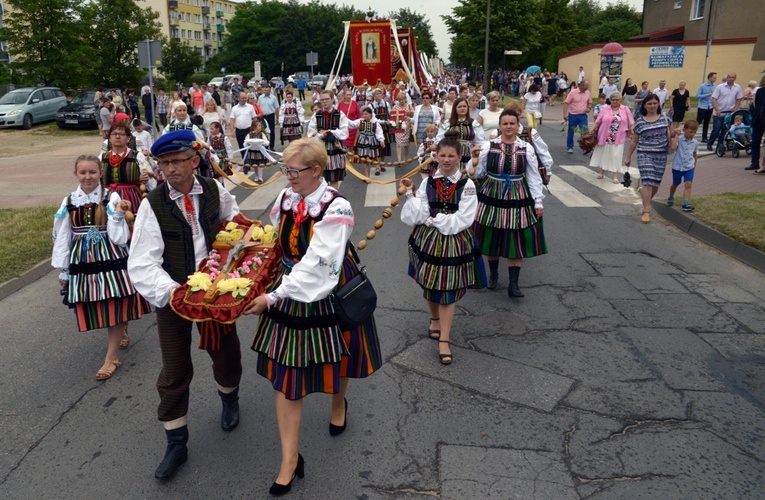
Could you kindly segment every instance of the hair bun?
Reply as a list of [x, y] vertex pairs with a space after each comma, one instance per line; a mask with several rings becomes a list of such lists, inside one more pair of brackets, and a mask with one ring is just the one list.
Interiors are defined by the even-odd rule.
[[460, 136], [459, 132], [455, 130], [450, 130], [444, 133], [444, 139], [455, 140], [453, 141], [459, 140]]

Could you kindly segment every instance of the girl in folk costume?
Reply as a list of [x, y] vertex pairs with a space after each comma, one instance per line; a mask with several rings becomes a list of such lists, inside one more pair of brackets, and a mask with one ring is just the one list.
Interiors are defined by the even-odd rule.
[[[353, 120], [358, 120], [362, 118], [361, 110], [355, 100], [352, 99], [352, 92], [349, 88], [340, 92], [340, 101], [337, 105], [338, 109], [345, 114], [349, 122]], [[343, 144], [346, 149], [350, 152], [355, 144], [357, 131], [355, 129], [349, 128], [349, 134]]]
[[[387, 102], [383, 98], [383, 91], [379, 88], [374, 90], [371, 105], [375, 116], [381, 123], [385, 137], [385, 147], [382, 155], [383, 157], [391, 155], [391, 145], [393, 141], [392, 127], [389, 122], [390, 118], [390, 108]], [[385, 171], [384, 166], [381, 171]]]
[[164, 128], [163, 133], [166, 133], [178, 130], [191, 130], [195, 135], [197, 140], [204, 143], [204, 136], [201, 130], [195, 125], [191, 121], [188, 115], [188, 107], [182, 102], [176, 102], [173, 106], [173, 115], [174, 117], [170, 123]]
[[355, 97], [356, 102], [360, 109], [364, 109], [368, 105], [368, 101], [372, 100], [370, 95], [369, 97], [368, 86], [366, 83], [356, 90]]
[[417, 153], [421, 163], [430, 158], [431, 162], [421, 167], [421, 175], [424, 181], [425, 180], [436, 172], [438, 165], [435, 152], [436, 148], [436, 143], [435, 139], [438, 128], [432, 123], [425, 128], [426, 137], [420, 142]]
[[508, 296], [513, 297], [524, 297], [518, 283], [522, 259], [548, 253], [544, 235], [542, 218], [543, 212], [543, 181], [538, 169], [538, 159], [533, 147], [518, 137], [519, 125], [519, 115], [515, 110], [505, 109], [500, 116], [500, 136], [481, 147], [474, 148], [473, 152], [478, 158], [475, 178], [480, 179], [478, 198], [478, 209], [474, 225], [474, 229], [482, 254], [488, 257], [490, 272], [488, 288], [493, 289], [497, 287], [499, 258], [508, 258], [509, 276]]
[[103, 365], [96, 375], [96, 380], [105, 380], [111, 377], [121, 364], [118, 358], [118, 349], [124, 349], [128, 346], [127, 321], [139, 319], [145, 313], [151, 312], [149, 304], [137, 294], [127, 273], [127, 243], [131, 233], [124, 218], [124, 212], [132, 208], [129, 202], [123, 201], [117, 193], [104, 188], [100, 182], [103, 173], [99, 159], [91, 155], [84, 155], [77, 158], [74, 173], [79, 182], [78, 188], [63, 200], [61, 207], [54, 216], [52, 266], [61, 270], [59, 280], [66, 303], [75, 310], [78, 328], [81, 332], [103, 328], [108, 328], [107, 354]]
[[[349, 129], [358, 129], [358, 133], [354, 147], [356, 155], [363, 161], [364, 175], [369, 178], [370, 169], [369, 162], [380, 158], [380, 150], [384, 147], [385, 141], [382, 128], [378, 120], [374, 118], [372, 109], [367, 107], [362, 110], [362, 118], [355, 120], [349, 120]], [[375, 175], [380, 175], [380, 167], [378, 166], [375, 171]], [[370, 182], [365, 180], [366, 183]]]
[[482, 259], [476, 249], [472, 227], [478, 204], [475, 185], [459, 168], [461, 155], [457, 131], [449, 131], [438, 145], [436, 153], [439, 163], [438, 171], [421, 184], [415, 195], [412, 180], [407, 178], [401, 180], [400, 185], [406, 189], [407, 200], [401, 211], [401, 221], [415, 227], [409, 239], [409, 251], [410, 259], [409, 274], [421, 286], [430, 310], [431, 318], [428, 333], [430, 337], [439, 341], [439, 357], [442, 364], [450, 364], [453, 359], [450, 349], [450, 334], [456, 304], [465, 294], [468, 288], [482, 289], [487, 283]]
[[256, 167], [256, 182], [259, 184], [264, 183], [263, 176], [264, 165], [269, 161], [266, 156], [265, 145], [262, 143], [268, 144], [269, 137], [262, 129], [262, 123], [259, 119], [255, 118], [252, 122], [250, 129], [250, 133], [246, 136], [244, 143], [248, 147], [244, 161], [243, 169], [245, 174], [248, 174], [251, 167]]
[[302, 124], [304, 120], [304, 109], [301, 103], [295, 101], [293, 92], [290, 89], [285, 92], [285, 98], [281, 105], [278, 119], [281, 131], [281, 142], [283, 146], [285, 140], [290, 141], [300, 139], [303, 134], [303, 129]]
[[219, 160], [219, 165], [227, 174], [231, 174], [231, 167], [227, 160], [233, 159], [234, 151], [229, 139], [223, 132], [222, 125], [218, 122], [212, 122], [210, 125], [210, 131], [209, 144], [213, 151]]
[[141, 184], [145, 189], [147, 193], [156, 187], [157, 181], [151, 165], [142, 153], [135, 153], [127, 147], [128, 137], [132, 137], [129, 127], [126, 122], [121, 122], [112, 126], [109, 132], [109, 141], [112, 148], [101, 156], [101, 168], [104, 173], [103, 178], [103, 184], [111, 191], [115, 192], [124, 200], [128, 200], [133, 208], [138, 207], [142, 199]]
[[349, 202], [326, 182], [322, 173], [329, 160], [323, 145], [312, 138], [292, 142], [284, 151], [282, 171], [291, 185], [280, 193], [270, 214], [271, 222], [279, 231], [277, 243], [282, 249], [281, 264], [267, 293], [256, 298], [245, 310], [245, 314], [262, 314], [252, 347], [258, 353], [257, 372], [272, 383], [276, 396], [276, 409], [282, 453], [281, 470], [270, 490], [271, 494], [280, 495], [288, 492], [295, 477], [303, 478], [304, 463], [299, 451], [299, 437], [304, 397], [312, 393], [332, 394], [332, 410], [328, 434], [335, 436], [343, 432], [347, 423], [348, 402], [345, 398], [350, 378], [364, 378], [375, 372], [383, 363], [373, 315], [357, 327], [342, 332], [335, 319], [331, 293], [360, 272], [350, 248], [349, 241], [354, 223], [353, 211]]
[[481, 144], [485, 141], [483, 130], [476, 122], [475, 126], [469, 115], [469, 108], [467, 100], [463, 98], [457, 98], [454, 103], [449, 120], [442, 125], [436, 137], [436, 143], [440, 142], [449, 130], [458, 132], [460, 148], [460, 168], [464, 170], [471, 158], [471, 151], [474, 146]]
[[329, 157], [329, 163], [323, 174], [325, 179], [332, 188], [337, 189], [345, 174], [346, 153], [342, 143], [348, 136], [348, 120], [345, 114], [333, 105], [334, 93], [325, 90], [320, 93], [320, 102], [322, 109], [315, 113], [309, 122], [307, 136], [323, 141], [327, 153]]

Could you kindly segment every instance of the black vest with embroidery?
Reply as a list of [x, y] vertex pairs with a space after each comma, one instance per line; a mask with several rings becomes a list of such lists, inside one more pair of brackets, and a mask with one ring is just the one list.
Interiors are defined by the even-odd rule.
[[[467, 182], [467, 178], [463, 176], [457, 183], [452, 183], [448, 179], [441, 177], [437, 179], [433, 177], [428, 177], [427, 182], [426, 195], [428, 200], [429, 208], [431, 217], [435, 217], [439, 213], [450, 214], [457, 212], [459, 208], [459, 204], [464, 187]], [[439, 191], [439, 184], [446, 187], [456, 184], [456, 187], [446, 200]]]
[[[175, 201], [170, 199], [168, 182], [150, 192], [147, 198], [158, 221], [164, 243], [163, 260], [162, 266], [175, 282], [185, 283], [188, 276], [196, 272], [195, 258], [192, 229]], [[203, 189], [203, 193], [198, 196], [199, 206], [199, 218], [200, 228], [205, 239], [206, 247], [209, 253], [220, 225], [220, 207], [219, 188], [215, 181], [200, 176], [196, 176]]]

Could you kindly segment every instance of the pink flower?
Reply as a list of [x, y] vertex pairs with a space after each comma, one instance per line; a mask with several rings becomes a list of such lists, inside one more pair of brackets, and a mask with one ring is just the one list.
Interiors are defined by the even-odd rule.
[[262, 261], [259, 257], [257, 257], [254, 259], [255, 263], [259, 266], [262, 266], [263, 262]]
[[209, 266], [216, 267], [216, 268], [220, 266], [220, 263], [216, 261], [209, 261], [208, 264]]
[[241, 277], [239, 272], [235, 271], [235, 272], [229, 274], [229, 277], [232, 278], [239, 278]]

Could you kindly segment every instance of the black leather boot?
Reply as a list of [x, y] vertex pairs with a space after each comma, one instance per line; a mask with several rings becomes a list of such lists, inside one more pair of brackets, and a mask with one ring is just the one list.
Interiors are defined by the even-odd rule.
[[525, 297], [518, 285], [519, 279], [520, 267], [513, 266], [508, 268], [509, 270], [509, 276], [508, 297]]
[[490, 260], [488, 261], [490, 273], [488, 280], [487, 288], [491, 290], [495, 289], [498, 284], [498, 278], [499, 278], [498, 274], [499, 260]]
[[237, 387], [233, 392], [226, 394], [218, 391], [222, 401], [221, 426], [223, 430], [230, 431], [236, 428], [239, 422], [239, 413], [238, 394], [239, 388]]
[[155, 477], [159, 479], [167, 479], [173, 476], [182, 465], [187, 461], [188, 455], [187, 443], [189, 435], [187, 425], [180, 428], [166, 431], [168, 443], [165, 455], [155, 472]]

